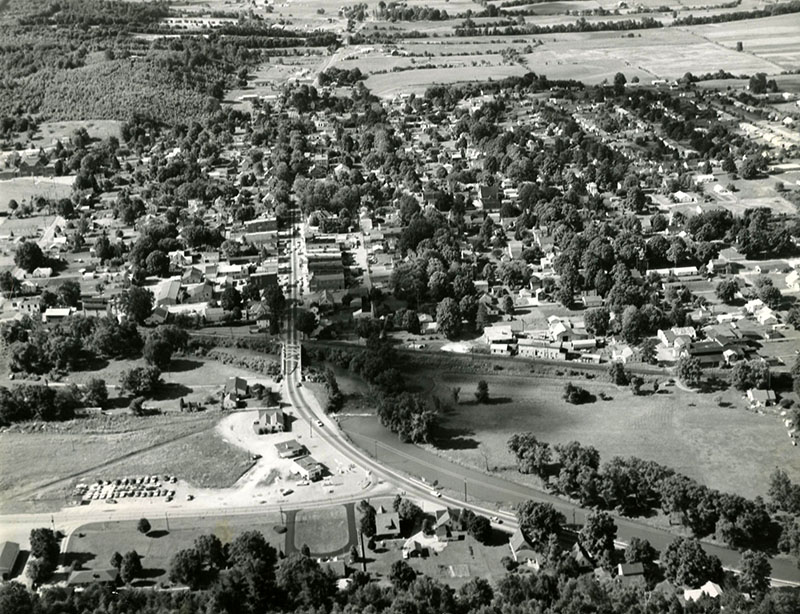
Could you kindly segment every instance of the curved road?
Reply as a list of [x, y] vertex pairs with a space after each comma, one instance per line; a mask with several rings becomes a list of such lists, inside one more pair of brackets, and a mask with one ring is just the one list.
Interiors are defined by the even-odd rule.
[[[567, 517], [568, 523], [582, 524], [591, 511], [539, 490], [450, 462], [416, 446], [399, 442], [395, 437], [387, 437], [386, 433], [364, 432], [364, 427], [348, 429], [348, 434], [365, 449], [374, 450], [372, 455], [350, 442], [335, 422], [321, 411], [315, 412], [301, 384], [299, 369], [287, 364], [285, 383], [285, 392], [301, 419], [308, 421], [318, 435], [350, 460], [418, 498], [432, 502], [464, 507], [486, 515], [495, 515], [504, 519], [506, 528], [515, 528], [516, 519], [513, 513], [497, 511], [438, 491], [434, 493], [429, 485], [435, 481], [454, 493], [464, 493], [477, 500], [511, 505], [530, 499], [550, 503]], [[619, 542], [625, 544], [634, 536], [647, 539], [657, 550], [664, 550], [677, 535], [625, 517], [615, 516]], [[291, 258], [292, 298], [287, 329], [287, 341], [299, 356], [299, 334], [294, 328], [301, 278], [295, 239], [293, 233]], [[800, 571], [794, 561], [787, 558], [772, 558], [771, 563], [774, 584], [800, 586]], [[725, 568], [736, 571], [740, 560], [740, 551], [704, 542], [706, 551], [719, 557]], [[428, 483], [409, 477], [409, 474], [421, 476]], [[324, 426], [317, 426], [319, 420]]]

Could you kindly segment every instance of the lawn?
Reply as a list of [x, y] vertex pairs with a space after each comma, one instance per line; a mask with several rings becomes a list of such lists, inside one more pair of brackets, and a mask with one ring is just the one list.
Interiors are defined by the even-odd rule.
[[310, 510], [301, 510], [296, 513], [294, 520], [294, 546], [298, 551], [306, 544], [313, 554], [334, 552], [344, 549], [350, 541], [350, 534], [348, 526], [346, 509], [343, 505], [334, 507]]
[[136, 530], [136, 520], [86, 524], [73, 533], [66, 547], [67, 563], [77, 559], [86, 569], [99, 569], [107, 567], [112, 554], [117, 551], [123, 554], [133, 549], [143, 556], [142, 564], [145, 570], [145, 579], [136, 583], [144, 586], [167, 580], [170, 562], [176, 551], [191, 547], [198, 536], [213, 533], [224, 543], [228, 543], [240, 533], [250, 530], [259, 530], [274, 548], [280, 551], [284, 549], [285, 534], [278, 534], [272, 528], [281, 522], [278, 514], [261, 513], [257, 515], [247, 515], [181, 518], [148, 518], [153, 528], [147, 537]]
[[4, 511], [50, 510], [59, 508], [71, 500], [70, 495], [75, 484], [100, 479], [111, 479], [133, 475], [172, 474], [194, 486], [221, 487], [232, 485], [251, 464], [247, 453], [226, 443], [215, 434], [214, 425], [219, 418], [219, 412], [194, 414], [176, 414], [138, 418], [130, 416], [100, 416], [75, 420], [65, 423], [51, 423], [35, 432], [23, 432], [20, 426], [0, 434], [0, 464], [4, 469], [0, 481], [0, 508]]
[[[748, 496], [766, 495], [769, 474], [777, 467], [798, 467], [797, 449], [790, 446], [780, 420], [774, 415], [760, 415], [746, 410], [740, 394], [734, 391], [706, 394], [684, 392], [672, 386], [666, 393], [645, 397], [633, 397], [630, 391], [605, 384], [576, 381], [596, 395], [608, 393], [613, 399], [575, 406], [567, 404], [561, 397], [565, 381], [530, 377], [482, 376], [488, 381], [492, 404], [476, 406], [473, 395], [478, 377], [460, 374], [444, 373], [437, 376], [432, 393], [449, 401], [452, 387], [461, 386], [461, 404], [443, 415], [442, 425], [455, 438], [476, 440], [483, 445], [481, 450], [470, 446], [459, 446], [457, 441], [439, 443], [440, 453], [458, 462], [481, 468], [485, 466], [484, 451], [488, 453], [489, 466], [509, 469], [509, 478], [518, 480], [522, 477], [514, 469], [514, 459], [507, 449], [507, 440], [515, 432], [533, 431], [539, 439], [552, 443], [563, 443], [573, 440], [596, 447], [605, 461], [615, 456], [634, 456], [656, 461], [688, 475], [711, 487]], [[417, 374], [408, 378], [420, 383], [425, 376]]]

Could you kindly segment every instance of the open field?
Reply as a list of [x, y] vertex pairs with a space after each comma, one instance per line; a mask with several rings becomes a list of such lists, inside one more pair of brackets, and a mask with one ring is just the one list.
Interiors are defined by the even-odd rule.
[[20, 203], [41, 196], [51, 199], [57, 199], [69, 197], [72, 192], [72, 186], [74, 182], [74, 176], [63, 176], [61, 177], [17, 177], [12, 179], [0, 180], [0, 211], [6, 211], [10, 200], [13, 199]]
[[113, 136], [121, 140], [121, 130], [122, 122], [111, 120], [87, 120], [84, 121], [43, 122], [34, 136], [33, 141], [36, 145], [49, 146], [55, 141], [71, 137], [76, 130], [84, 127], [91, 138], [101, 140]]
[[210, 412], [187, 415], [156, 416], [137, 418], [130, 416], [99, 416], [50, 425], [37, 432], [19, 432], [15, 429], [0, 433], [0, 466], [4, 467], [0, 481], [0, 498], [4, 511], [34, 508], [58, 508], [66, 503], [75, 484], [134, 475], [171, 474], [196, 486], [223, 487], [232, 485], [252, 464], [248, 453], [224, 442], [213, 430], [219, 414]]
[[347, 510], [342, 506], [311, 510], [299, 510], [294, 517], [294, 546], [298, 551], [306, 544], [312, 553], [325, 553], [338, 551], [346, 547], [351, 538], [347, 521]]
[[389, 97], [404, 93], [422, 93], [433, 84], [442, 84], [499, 79], [515, 75], [520, 76], [528, 72], [519, 65], [502, 65], [450, 68], [441, 68], [414, 70], [392, 73], [373, 75], [367, 79], [366, 85], [376, 96]]
[[280, 515], [275, 513], [262, 513], [257, 515], [190, 518], [149, 518], [152, 528], [149, 536], [143, 535], [136, 530], [137, 521], [125, 521], [87, 524], [73, 533], [66, 546], [67, 562], [78, 560], [85, 569], [101, 569], [107, 567], [112, 554], [117, 551], [124, 553], [134, 549], [143, 557], [142, 564], [145, 570], [145, 578], [135, 584], [145, 586], [167, 580], [170, 562], [175, 552], [192, 546], [197, 537], [207, 534], [214, 534], [224, 543], [228, 543], [243, 531], [259, 530], [271, 545], [281, 552], [284, 548], [285, 534], [277, 534], [272, 528], [281, 522]]
[[[688, 475], [711, 487], [748, 496], [766, 495], [769, 475], [777, 465], [797, 474], [800, 470], [797, 448], [790, 446], [779, 417], [746, 411], [740, 394], [732, 391], [710, 394], [694, 394], [670, 386], [667, 393], [644, 397], [633, 397], [630, 391], [603, 384], [575, 381], [596, 395], [603, 390], [614, 399], [582, 405], [570, 405], [561, 399], [564, 382], [522, 377], [486, 376], [493, 401], [490, 405], [475, 405], [472, 397], [477, 376], [444, 373], [433, 382], [432, 393], [449, 401], [451, 387], [461, 386], [461, 404], [443, 416], [442, 427], [449, 437], [438, 444], [443, 455], [478, 468], [485, 468], [484, 450], [488, 455], [488, 465], [499, 468], [514, 467], [514, 458], [507, 450], [507, 440], [515, 432], [533, 431], [539, 439], [552, 443], [563, 443], [574, 440], [596, 447], [605, 461], [615, 456], [633, 456], [656, 461]], [[413, 379], [421, 383], [422, 375], [414, 374]]]

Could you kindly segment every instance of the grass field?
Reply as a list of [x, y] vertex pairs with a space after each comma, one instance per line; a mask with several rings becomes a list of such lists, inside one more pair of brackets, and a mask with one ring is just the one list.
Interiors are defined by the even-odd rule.
[[72, 192], [72, 186], [74, 182], [74, 176], [63, 176], [61, 177], [19, 177], [12, 179], [0, 180], [0, 211], [7, 210], [8, 202], [13, 199], [20, 203], [41, 196], [51, 199], [57, 199], [69, 197]]
[[281, 552], [284, 548], [285, 534], [278, 534], [272, 528], [281, 523], [279, 514], [262, 513], [257, 515], [190, 518], [149, 518], [152, 528], [149, 536], [143, 535], [136, 530], [136, 521], [124, 521], [88, 524], [81, 527], [73, 533], [66, 546], [67, 562], [78, 560], [84, 569], [99, 569], [107, 567], [112, 554], [117, 551], [123, 553], [134, 550], [143, 556], [142, 564], [145, 570], [145, 578], [135, 583], [143, 587], [158, 582], [166, 581], [172, 556], [179, 550], [191, 547], [197, 537], [207, 534], [214, 534], [224, 543], [228, 543], [243, 531], [259, 530], [271, 545]]
[[350, 538], [345, 506], [340, 506], [328, 508], [298, 511], [294, 520], [294, 545], [299, 551], [303, 545], [307, 545], [312, 553], [324, 553], [337, 551], [345, 547]]
[[135, 475], [172, 474], [196, 486], [223, 487], [232, 485], [252, 464], [247, 453], [222, 441], [212, 430], [220, 414], [211, 412], [204, 414], [154, 416], [143, 418], [128, 416], [101, 416], [48, 425], [46, 430], [35, 432], [8, 431], [0, 434], [0, 466], [4, 467], [0, 480], [0, 509], [7, 511], [56, 509], [65, 505], [75, 483]]
[[63, 140], [68, 137], [71, 137], [76, 130], [84, 127], [91, 138], [101, 140], [113, 136], [121, 140], [121, 128], [122, 122], [111, 120], [89, 120], [87, 121], [76, 121], [46, 122], [41, 124], [33, 139], [34, 144], [46, 147], [50, 145], [56, 140]]
[[[770, 473], [778, 466], [796, 471], [800, 464], [796, 448], [789, 445], [785, 430], [776, 415], [760, 415], [746, 411], [739, 393], [727, 391], [713, 394], [688, 393], [669, 386], [669, 393], [645, 397], [633, 397], [630, 391], [603, 384], [575, 381], [597, 395], [601, 390], [612, 396], [612, 400], [576, 406], [567, 404], [561, 397], [564, 381], [520, 377], [486, 376], [494, 402], [488, 405], [475, 405], [473, 397], [477, 376], [444, 373], [432, 383], [432, 393], [449, 401], [451, 387], [461, 386], [461, 404], [443, 416], [442, 425], [452, 437], [439, 444], [442, 453], [449, 458], [480, 468], [485, 466], [484, 454], [474, 445], [461, 445], [473, 440], [482, 444], [489, 457], [489, 466], [514, 468], [514, 459], [507, 449], [507, 440], [515, 432], [533, 431], [539, 439], [552, 443], [563, 443], [573, 440], [596, 447], [605, 461], [615, 456], [633, 456], [656, 461], [688, 475], [711, 487], [748, 496], [765, 495]], [[422, 375], [416, 373], [413, 378], [422, 385]], [[520, 475], [512, 470], [512, 480]]]

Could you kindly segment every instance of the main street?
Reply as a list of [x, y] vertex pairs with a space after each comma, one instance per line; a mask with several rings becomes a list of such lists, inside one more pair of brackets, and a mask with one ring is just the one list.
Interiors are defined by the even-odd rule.
[[[300, 419], [306, 420], [321, 438], [354, 463], [403, 490], [409, 495], [431, 503], [469, 508], [478, 513], [498, 516], [503, 519], [505, 529], [516, 528], [516, 519], [513, 513], [488, 507], [484, 502], [500, 502], [511, 505], [530, 499], [550, 503], [566, 517], [568, 523], [583, 524], [591, 511], [542, 491], [448, 461], [417, 446], [401, 443], [391, 434], [367, 434], [350, 431], [351, 436], [361, 447], [353, 444], [335, 421], [325, 414], [302, 386], [300, 368], [286, 368], [285, 392]], [[301, 296], [303, 280], [301, 276], [297, 235], [301, 232], [300, 225], [293, 221], [291, 258], [290, 303], [286, 333], [287, 341], [299, 357], [300, 340], [294, 322]], [[629, 542], [633, 536], [646, 539], [659, 551], [663, 551], [675, 538], [675, 534], [632, 519], [616, 516], [619, 545]], [[785, 558], [771, 558], [772, 576], [774, 584], [800, 586], [800, 570], [792, 559]], [[736, 571], [740, 560], [740, 551], [704, 542], [706, 551], [718, 557], [726, 569]], [[442, 485], [447, 490], [432, 492], [432, 483]], [[464, 493], [466, 501], [451, 493]], [[369, 455], [364, 449], [376, 451]]]

